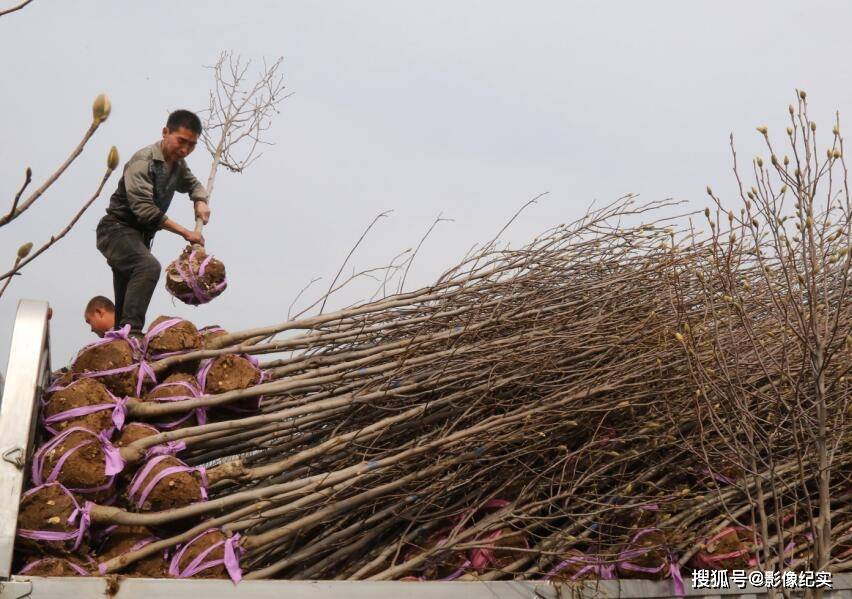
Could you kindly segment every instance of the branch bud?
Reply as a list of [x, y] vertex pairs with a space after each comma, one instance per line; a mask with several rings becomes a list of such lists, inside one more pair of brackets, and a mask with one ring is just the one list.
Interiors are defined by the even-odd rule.
[[799, 92], [799, 96], [802, 100], [806, 99], [806, 93], [804, 90], [800, 90]]
[[111, 110], [111, 104], [108, 98], [105, 94], [99, 94], [94, 101], [92, 107], [93, 119], [95, 123], [100, 123], [104, 121], [109, 117]]
[[758, 132], [764, 135], [764, 136], [767, 135], [768, 131], [768, 128], [765, 126], [760, 126], [756, 128]]
[[19, 247], [17, 251], [17, 256], [19, 260], [25, 259], [32, 249], [34, 243], [28, 242]]
[[108, 153], [107, 166], [109, 170], [113, 170], [118, 167], [119, 161], [119, 154], [117, 148], [113, 145]]
[[761, 157], [757, 157], [756, 160], [758, 167], [763, 167], [763, 161]]
[[712, 196], [712, 190], [710, 186], [707, 186], [706, 188], [707, 194]]
[[810, 124], [810, 128], [812, 132], [815, 132], [816, 128], [816, 124], [815, 122], [811, 122]]
[[[794, 108], [792, 104], [789, 104], [788, 106], [788, 110], [791, 115], [795, 114], [794, 113]], [[791, 129], [788, 129], [788, 132], [791, 132]]]

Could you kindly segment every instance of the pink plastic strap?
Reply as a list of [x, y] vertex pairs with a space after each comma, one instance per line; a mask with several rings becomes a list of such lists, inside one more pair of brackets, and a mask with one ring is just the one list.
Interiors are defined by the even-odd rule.
[[125, 461], [121, 456], [120, 449], [110, 444], [104, 446], [105, 460], [105, 474], [109, 476], [113, 476], [123, 471], [125, 465]]
[[113, 397], [115, 399], [114, 403], [99, 404], [74, 408], [57, 413], [44, 419], [45, 429], [56, 435], [57, 431], [51, 425], [54, 423], [69, 420], [90, 414], [110, 409], [113, 410], [112, 419], [115, 430], [120, 430], [123, 426], [126, 416], [126, 398], [117, 398]]
[[143, 384], [146, 377], [150, 379], [155, 386], [157, 382], [156, 374], [147, 362], [143, 360], [140, 360], [139, 365], [139, 372], [137, 378], [137, 382], [136, 389], [137, 397], [141, 397]]
[[[69, 560], [64, 558], [52, 558], [55, 559], [59, 559], [66, 562], [75, 572], [82, 576], [90, 576], [90, 573], [80, 566]], [[51, 558], [41, 558], [26, 565], [17, 575], [24, 575], [26, 574], [37, 566]]]
[[157, 445], [147, 450], [146, 454], [146, 458], [151, 458], [155, 456], [166, 455], [174, 455], [186, 449], [186, 445], [184, 441], [171, 441], [164, 444]]
[[225, 540], [224, 547], [224, 565], [232, 580], [235, 584], [240, 582], [242, 578], [242, 571], [239, 564], [239, 558], [242, 551], [238, 545], [241, 534], [237, 533]]

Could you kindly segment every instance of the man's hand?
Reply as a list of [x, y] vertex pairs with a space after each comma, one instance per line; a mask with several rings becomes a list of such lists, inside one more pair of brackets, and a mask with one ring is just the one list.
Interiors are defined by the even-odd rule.
[[203, 246], [205, 243], [205, 239], [201, 233], [197, 233], [193, 230], [187, 230], [183, 236], [185, 240], [191, 244], [198, 244]]
[[194, 204], [196, 218], [200, 218], [204, 224], [207, 224], [209, 220], [211, 212], [208, 203], [203, 201], [196, 201]]

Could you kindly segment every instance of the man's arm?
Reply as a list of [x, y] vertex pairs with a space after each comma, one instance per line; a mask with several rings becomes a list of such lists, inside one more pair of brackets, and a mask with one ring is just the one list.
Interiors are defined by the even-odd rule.
[[184, 161], [182, 169], [177, 182], [176, 189], [178, 192], [189, 193], [190, 197], [194, 203], [194, 209], [196, 217], [201, 219], [204, 224], [208, 223], [210, 215], [210, 211], [208, 201], [208, 194], [205, 188], [197, 179], [191, 171]]
[[167, 217], [160, 227], [161, 228], [177, 234], [184, 238], [188, 242], [192, 244], [197, 244], [204, 245], [205, 241], [203, 236], [199, 233], [197, 233], [193, 230], [187, 229], [178, 223], [168, 218]]

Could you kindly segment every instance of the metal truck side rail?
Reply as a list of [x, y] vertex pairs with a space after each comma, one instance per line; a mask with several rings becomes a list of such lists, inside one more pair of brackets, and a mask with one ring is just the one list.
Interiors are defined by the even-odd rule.
[[50, 371], [48, 305], [45, 301], [21, 300], [16, 314], [3, 393], [0, 399], [0, 579], [8, 578], [11, 574], [12, 561], [20, 497], [26, 477], [25, 466], [31, 454], [37, 416], [38, 401], [49, 379]]

